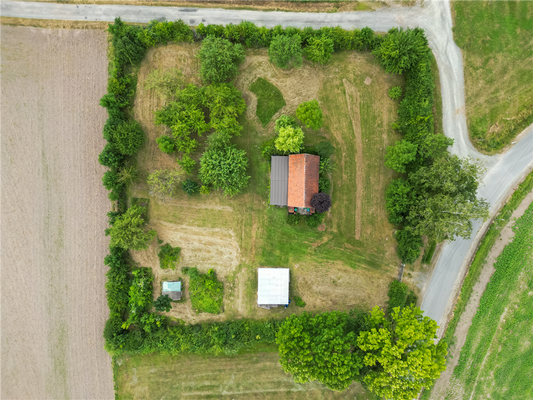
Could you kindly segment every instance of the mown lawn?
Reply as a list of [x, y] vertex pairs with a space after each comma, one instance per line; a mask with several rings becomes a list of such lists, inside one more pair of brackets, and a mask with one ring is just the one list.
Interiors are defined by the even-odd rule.
[[489, 153], [498, 152], [512, 141], [514, 137], [533, 121], [533, 1], [453, 1], [453, 9], [455, 16], [454, 39], [463, 52], [465, 64], [466, 113], [471, 140], [477, 148]]
[[323, 399], [370, 399], [369, 394], [357, 383], [352, 384], [349, 389], [341, 393], [331, 391], [318, 382], [298, 384], [287, 374], [282, 371], [279, 365], [276, 345], [262, 348], [261, 352], [217, 357], [215, 362], [212, 357], [194, 356], [168, 356], [159, 354], [153, 355], [122, 357], [114, 361], [116, 392], [117, 399], [123, 400], [132, 399], [176, 399], [180, 398], [195, 399], [270, 399], [279, 398], [292, 400]]
[[513, 228], [515, 235], [512, 242], [507, 245], [495, 263], [495, 272], [481, 298], [480, 305], [470, 328], [466, 342], [462, 349], [459, 362], [454, 371], [452, 389], [449, 393], [449, 398], [480, 398], [503, 399], [526, 399], [533, 398], [533, 351], [531, 329], [531, 310], [533, 310], [533, 248], [533, 204], [531, 204], [525, 214], [517, 220]]

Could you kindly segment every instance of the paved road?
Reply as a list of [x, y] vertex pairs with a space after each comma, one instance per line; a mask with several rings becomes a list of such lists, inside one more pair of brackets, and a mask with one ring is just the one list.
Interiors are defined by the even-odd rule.
[[[443, 102], [443, 123], [445, 134], [455, 140], [451, 152], [463, 157], [470, 156], [482, 160], [488, 170], [479, 194], [490, 201], [492, 213], [496, 212], [503, 198], [522, 176], [533, 168], [533, 125], [512, 150], [502, 155], [488, 157], [477, 152], [469, 141], [465, 115], [464, 77], [461, 52], [453, 40], [451, 11], [449, 0], [426, 0], [423, 6], [377, 10], [373, 12], [339, 13], [303, 13], [161, 7], [108, 5], [84, 5], [1, 1], [1, 15], [29, 18], [98, 21], [111, 21], [118, 16], [128, 22], [148, 22], [153, 19], [182, 20], [191, 25], [196, 25], [202, 22], [208, 24], [236, 24], [244, 20], [271, 27], [277, 25], [303, 27], [339, 26], [348, 29], [368, 26], [377, 31], [386, 31], [392, 27], [422, 27], [426, 32], [430, 46], [436, 58], [439, 69]], [[473, 253], [477, 239], [455, 241], [446, 245], [433, 273], [422, 306], [425, 313], [443, 325], [450, 309], [454, 292], [458, 288], [467, 264], [469, 254]], [[477, 223], [473, 238], [480, 226]]]

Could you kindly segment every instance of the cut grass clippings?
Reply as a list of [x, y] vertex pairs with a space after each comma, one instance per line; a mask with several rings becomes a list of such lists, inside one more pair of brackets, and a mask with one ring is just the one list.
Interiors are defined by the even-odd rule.
[[263, 126], [267, 125], [273, 116], [282, 108], [286, 105], [285, 101], [282, 94], [278, 88], [263, 78], [258, 78], [255, 82], [250, 85], [250, 91], [254, 93], [257, 97], [257, 104], [256, 113]]
[[462, 50], [465, 63], [465, 87], [467, 119], [471, 140], [477, 148], [487, 153], [494, 153], [502, 150], [525, 128], [533, 122], [533, 70], [532, 66], [533, 52], [533, 2], [529, 1], [452, 1], [455, 17], [454, 40]]
[[[455, 331], [463, 313], [472, 295], [474, 286], [478, 280], [488, 255], [499, 236], [501, 231], [507, 224], [514, 211], [533, 188], [533, 173], [530, 173], [513, 194], [495, 218], [481, 242], [478, 248], [462, 285], [461, 291], [454, 309], [453, 316], [447, 327], [443, 340], [447, 342], [448, 346], [452, 346], [455, 340]], [[431, 394], [431, 390], [425, 390], [422, 395], [423, 400], [429, 399]]]

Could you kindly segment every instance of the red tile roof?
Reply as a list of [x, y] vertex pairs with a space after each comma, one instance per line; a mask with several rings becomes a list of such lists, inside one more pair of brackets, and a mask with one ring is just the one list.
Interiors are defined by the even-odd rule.
[[319, 190], [319, 165], [320, 157], [315, 155], [305, 154], [289, 155], [288, 199], [287, 205], [290, 207], [311, 207], [311, 199]]

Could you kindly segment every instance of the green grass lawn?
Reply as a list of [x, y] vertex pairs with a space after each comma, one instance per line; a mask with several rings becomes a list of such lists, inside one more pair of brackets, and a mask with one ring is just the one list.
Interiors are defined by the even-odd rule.
[[495, 272], [481, 298], [480, 305], [471, 325], [466, 342], [462, 349], [459, 362], [454, 371], [455, 382], [453, 386], [455, 394], [462, 393], [461, 398], [522, 399], [533, 399], [533, 356], [531, 315], [533, 308], [533, 258], [533, 204], [531, 204], [525, 214], [517, 220], [513, 228], [515, 235], [512, 242], [507, 245], [495, 263]]
[[466, 113], [471, 140], [478, 149], [491, 153], [499, 151], [511, 142], [515, 136], [533, 121], [533, 1], [453, 1], [455, 17], [454, 38], [464, 55], [465, 71]]
[[296, 400], [319, 399], [371, 399], [359, 383], [352, 384], [349, 389], [341, 393], [335, 392], [316, 382], [301, 384], [295, 383], [290, 376], [282, 371], [279, 365], [276, 346], [267, 346], [258, 352], [248, 353], [232, 356], [222, 356], [217, 358], [198, 356], [167, 356], [162, 354], [124, 357], [114, 360], [116, 395], [119, 400], [136, 399], [176, 399], [180, 398], [197, 399], [290, 399]]
[[286, 105], [285, 101], [282, 94], [278, 88], [263, 78], [259, 78], [250, 85], [250, 91], [257, 96], [257, 103], [256, 114], [264, 127], [271, 119], [280, 109]]

